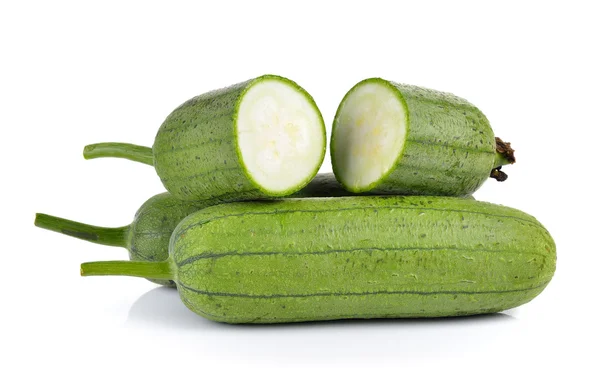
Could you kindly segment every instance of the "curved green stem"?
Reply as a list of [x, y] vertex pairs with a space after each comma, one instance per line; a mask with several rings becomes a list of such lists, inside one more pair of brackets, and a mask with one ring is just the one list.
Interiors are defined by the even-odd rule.
[[94, 226], [81, 223], [45, 214], [37, 213], [34, 224], [38, 227], [88, 241], [104, 245], [122, 247], [127, 247], [127, 239], [129, 226], [110, 228]]
[[101, 262], [91, 262], [81, 264], [81, 276], [129, 276], [146, 278], [151, 279], [158, 279], [173, 280], [173, 273], [169, 261], [157, 262], [131, 261], [103, 261]]
[[153, 155], [152, 148], [148, 147], [124, 143], [106, 142], [108, 143], [98, 143], [85, 146], [83, 153], [84, 159], [90, 159], [108, 157], [124, 158], [133, 161], [142, 163], [153, 166]]

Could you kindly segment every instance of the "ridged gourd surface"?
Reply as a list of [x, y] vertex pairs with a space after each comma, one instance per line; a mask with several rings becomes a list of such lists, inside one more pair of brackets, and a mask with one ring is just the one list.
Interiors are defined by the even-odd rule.
[[[220, 203], [215, 200], [210, 200], [195, 202], [180, 200], [168, 193], [161, 193], [150, 198], [138, 209], [128, 232], [128, 247], [131, 260], [156, 262], [165, 261], [168, 257], [168, 246], [171, 235], [178, 224], [187, 216], [199, 210]], [[298, 198], [315, 197], [346, 196], [351, 194], [343, 189], [331, 173], [318, 174], [305, 188], [290, 196]], [[174, 286], [173, 281], [156, 280], [152, 278], [153, 282], [169, 286]]]
[[[136, 261], [146, 261], [155, 262], [164, 261], [168, 256], [168, 246], [171, 235], [176, 226], [181, 222], [181, 220], [190, 214], [213, 204], [209, 202], [199, 203], [194, 203], [179, 200], [168, 193], [161, 193], [147, 200], [138, 210], [130, 227], [128, 235], [129, 248], [130, 259]], [[170, 286], [174, 285], [172, 281], [152, 280], [153, 282]]]
[[[235, 187], [233, 194], [253, 196], [258, 189], [245, 177], [245, 171], [239, 162], [231, 160], [237, 158], [234, 127], [238, 99], [250, 81], [206, 93], [187, 101], [171, 113], [160, 128], [153, 146], [154, 162], [156, 170], [167, 190], [177, 197], [190, 198], [203, 195], [210, 196], [219, 188], [226, 190]], [[229, 198], [228, 193], [217, 197], [224, 200]]]
[[[128, 245], [131, 260], [157, 262], [166, 260], [168, 256], [168, 247], [171, 234], [178, 224], [187, 216], [199, 210], [219, 203], [219, 201], [208, 201], [195, 202], [179, 200], [168, 193], [161, 193], [150, 198], [138, 209], [128, 232]], [[300, 198], [343, 196], [347, 196], [351, 194], [343, 189], [336, 180], [332, 173], [319, 174], [304, 188], [289, 197]]]
[[555, 270], [556, 250], [551, 236], [535, 218], [518, 210], [488, 203], [449, 197], [353, 197], [238, 203], [210, 207], [187, 217], [176, 229], [171, 239], [170, 252], [181, 298], [188, 307], [199, 314], [216, 321], [265, 323], [352, 318], [426, 317], [465, 315], [497, 312], [523, 304], [537, 296], [549, 282]]

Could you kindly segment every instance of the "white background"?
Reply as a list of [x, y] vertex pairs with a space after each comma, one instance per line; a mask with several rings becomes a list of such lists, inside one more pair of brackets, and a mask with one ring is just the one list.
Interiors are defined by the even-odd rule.
[[[2, 2], [0, 6], [0, 126], [2, 277], [0, 327], [0, 381], [38, 380], [203, 382], [248, 381], [537, 381], [557, 377], [580, 382], [597, 381], [599, 264], [598, 185], [600, 29], [594, 2], [438, 2], [322, 1], [168, 2], [164, 7], [151, 2]], [[487, 115], [497, 135], [514, 144], [518, 163], [507, 169], [510, 178], [504, 184], [490, 180], [475, 194], [478, 199], [517, 207], [537, 217], [555, 237], [558, 250], [557, 274], [546, 290], [531, 303], [498, 315], [457, 319], [335, 322], [270, 326], [235, 326], [212, 323], [186, 310], [175, 291], [158, 288], [142, 279], [112, 277], [80, 278], [80, 262], [127, 258], [125, 249], [97, 246], [33, 227], [34, 212], [44, 212], [99, 225], [114, 226], [129, 224], [138, 205], [163, 188], [151, 167], [118, 159], [83, 161], [82, 146], [99, 141], [119, 141], [151, 146], [158, 127], [171, 110], [192, 96], [268, 73], [279, 74], [295, 80], [313, 95], [329, 128], [338, 103], [349, 88], [364, 78], [375, 76], [451, 92], [470, 100]], [[321, 171], [331, 170], [328, 155]]]

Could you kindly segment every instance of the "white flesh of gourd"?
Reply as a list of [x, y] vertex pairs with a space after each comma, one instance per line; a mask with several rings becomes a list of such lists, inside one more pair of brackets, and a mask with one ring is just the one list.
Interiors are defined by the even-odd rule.
[[358, 86], [346, 97], [341, 106], [334, 124], [333, 139], [333, 154], [336, 165], [336, 175], [345, 186], [354, 192], [368, 191], [373, 185], [389, 172], [395, 164], [403, 149], [406, 135], [406, 112], [403, 104], [396, 93], [387, 85], [375, 82], [367, 82]]
[[325, 144], [322, 119], [313, 103], [301, 92], [292, 85], [278, 79], [267, 79], [254, 84], [245, 93], [239, 107], [237, 119], [237, 133], [238, 145], [245, 168], [251, 178], [264, 189], [274, 193], [282, 193], [310, 180], [306, 178], [314, 174], [321, 163]]

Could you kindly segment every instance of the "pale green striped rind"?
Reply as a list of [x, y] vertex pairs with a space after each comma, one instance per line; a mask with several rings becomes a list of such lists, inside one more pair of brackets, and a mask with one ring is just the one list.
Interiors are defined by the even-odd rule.
[[[156, 262], [165, 261], [168, 257], [168, 250], [169, 240], [173, 231], [183, 218], [201, 209], [220, 203], [217, 199], [198, 202], [180, 200], [168, 193], [161, 193], [150, 198], [138, 209], [128, 232], [128, 245], [131, 260]], [[318, 174], [305, 188], [289, 197], [300, 198], [346, 196], [351, 194], [341, 187], [332, 173]]]
[[230, 199], [229, 194], [241, 197], [246, 196], [251, 197], [257, 195], [258, 190], [248, 179], [238, 157], [235, 133], [235, 122], [239, 98], [252, 81], [248, 81], [210, 92], [195, 97], [181, 105], [169, 115], [159, 129], [153, 146], [154, 166], [165, 188], [177, 198], [187, 200], [202, 200], [218, 196], [224, 200]]
[[[186, 216], [199, 210], [220, 203], [216, 200], [209, 200], [197, 202], [180, 200], [168, 193], [162, 193], [149, 198], [138, 210], [128, 232], [128, 247], [130, 259], [134, 261], [147, 261], [156, 262], [165, 261], [168, 257], [169, 240], [174, 229]], [[304, 188], [290, 196], [295, 198], [328, 197], [350, 195], [337, 181], [332, 173], [319, 174]], [[173, 281], [153, 280], [153, 282], [174, 287]]]
[[[289, 195], [303, 188], [314, 176], [318, 170], [318, 166], [300, 184], [282, 192], [269, 192], [253, 181], [243, 163], [236, 138], [236, 122], [239, 105], [245, 93], [252, 85], [265, 80], [279, 80], [293, 87], [307, 99], [319, 116], [321, 115], [312, 97], [302, 88], [291, 80], [273, 75], [266, 75], [254, 79], [200, 95], [182, 104], [169, 115], [159, 129], [153, 146], [154, 166], [165, 188], [178, 199], [199, 201], [213, 199], [224, 201], [242, 200]], [[325, 154], [325, 147], [323, 147], [320, 164]], [[322, 122], [322, 133], [325, 138], [325, 128]]]
[[[524, 291], [474, 294], [462, 293], [438, 293], [425, 295], [406, 293], [394, 294], [378, 293], [358, 296], [344, 295], [263, 299], [240, 297], [217, 297], [198, 294], [185, 288], [179, 287], [181, 299], [189, 309], [210, 320], [231, 323], [276, 323], [352, 319], [401, 318], [416, 318], [462, 316], [495, 313], [527, 303], [541, 293], [547, 284]], [[217, 306], [219, 310], [201, 311], [206, 307]]]
[[199, 314], [218, 321], [263, 323], [350, 318], [452, 316], [501, 311], [527, 302], [537, 295], [550, 280], [555, 270], [556, 250], [551, 236], [535, 218], [517, 210], [488, 203], [449, 197], [386, 197], [353, 197], [236, 203], [207, 208], [184, 219], [176, 229], [171, 239], [170, 250], [179, 291], [185, 304]]
[[[186, 216], [203, 208], [215, 204], [208, 201], [203, 203], [194, 203], [180, 200], [167, 193], [161, 193], [150, 198], [139, 208], [130, 227], [128, 241], [129, 256], [132, 261], [142, 261], [159, 262], [168, 259], [168, 247], [170, 238], [172, 233], [175, 228]], [[164, 285], [173, 286], [173, 281], [158, 280], [152, 280], [153, 282]]]
[[[389, 172], [363, 190], [382, 194], [405, 194], [462, 196], [474, 193], [488, 178], [493, 167], [495, 156], [495, 137], [488, 120], [480, 110], [467, 101], [452, 94], [414, 86], [396, 83], [377, 78], [362, 81], [349, 91], [340, 105], [334, 121], [331, 144], [332, 161], [334, 173], [339, 172], [334, 155], [334, 143], [339, 114], [344, 101], [353, 90], [365, 83], [374, 82], [383, 84], [394, 90], [407, 111], [407, 131], [406, 140], [402, 151]], [[351, 185], [344, 185], [347, 189], [352, 190]]]

